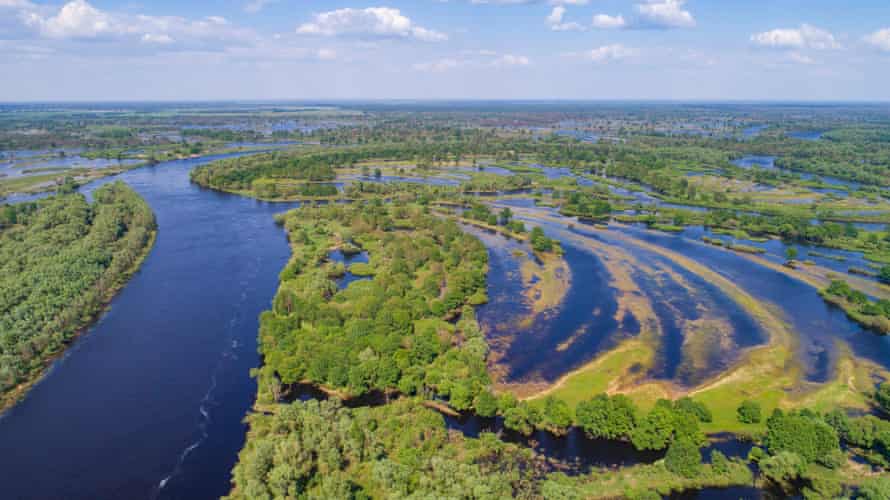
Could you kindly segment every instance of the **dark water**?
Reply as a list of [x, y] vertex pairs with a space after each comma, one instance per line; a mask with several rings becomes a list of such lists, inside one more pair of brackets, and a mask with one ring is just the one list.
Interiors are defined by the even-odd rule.
[[229, 491], [229, 474], [243, 443], [245, 427], [241, 422], [255, 395], [255, 384], [247, 372], [259, 364], [256, 348], [257, 314], [268, 308], [277, 285], [277, 276], [290, 254], [283, 230], [273, 222], [273, 215], [294, 205], [270, 204], [201, 189], [189, 183], [188, 170], [212, 158], [164, 163], [119, 175], [143, 196], [156, 212], [160, 230], [156, 244], [141, 270], [114, 300], [108, 313], [57, 362], [48, 376], [0, 420], [0, 468], [3, 472], [2, 498], [50, 498], [215, 498]]
[[335, 280], [336, 283], [339, 289], [345, 289], [353, 282], [368, 279], [371, 277], [359, 276], [355, 275], [349, 271], [349, 265], [356, 263], [369, 263], [369, 257], [367, 253], [363, 251], [356, 254], [345, 255], [341, 250], [337, 250], [328, 255], [333, 262], [341, 262], [345, 265], [347, 270], [343, 276]]
[[738, 487], [720, 488], [708, 488], [674, 494], [667, 497], [670, 500], [758, 500], [765, 497], [763, 491], [752, 486], [736, 486]]
[[557, 436], [547, 431], [537, 430], [528, 437], [504, 427], [502, 418], [489, 418], [472, 415], [463, 415], [459, 417], [443, 415], [447, 428], [461, 432], [466, 437], [477, 438], [483, 431], [498, 434], [502, 440], [534, 449], [539, 454], [552, 461], [554, 470], [559, 470], [572, 474], [585, 473], [595, 468], [615, 468], [643, 463], [652, 463], [664, 457], [664, 451], [638, 451], [628, 442], [589, 438], [581, 429], [573, 427], [563, 436]]

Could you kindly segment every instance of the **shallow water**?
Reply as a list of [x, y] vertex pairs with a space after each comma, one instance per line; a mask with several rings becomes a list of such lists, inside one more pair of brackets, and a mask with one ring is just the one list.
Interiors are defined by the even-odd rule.
[[349, 265], [356, 263], [369, 263], [369, 256], [367, 252], [363, 251], [356, 254], [345, 255], [340, 249], [329, 253], [329, 258], [334, 262], [342, 262], [346, 267], [346, 273], [335, 281], [339, 289], [346, 289], [352, 282], [370, 279], [370, 277], [353, 275], [349, 270]]
[[798, 353], [807, 370], [807, 378], [812, 381], [823, 382], [829, 378], [839, 353], [835, 342], [839, 340], [846, 342], [856, 355], [870, 360], [890, 370], [890, 336], [875, 336], [847, 318], [843, 311], [826, 303], [812, 287], [782, 273], [753, 263], [745, 257], [723, 249], [705, 246], [680, 235], [668, 234], [631, 227], [617, 229], [643, 241], [658, 245], [692, 259], [719, 273], [758, 299], [778, 308], [789, 322], [801, 341]]
[[215, 498], [229, 491], [229, 476], [246, 433], [242, 419], [255, 398], [255, 384], [247, 372], [259, 364], [256, 341], [259, 313], [270, 306], [280, 272], [290, 253], [283, 230], [274, 223], [273, 215], [295, 204], [271, 204], [202, 189], [189, 183], [188, 171], [212, 158], [165, 163], [132, 171], [88, 185], [85, 192], [119, 177], [139, 192], [155, 210], [160, 229], [156, 245], [140, 270], [114, 300], [108, 313], [73, 345], [29, 396], [0, 419], [1, 466], [4, 471], [3, 498]]

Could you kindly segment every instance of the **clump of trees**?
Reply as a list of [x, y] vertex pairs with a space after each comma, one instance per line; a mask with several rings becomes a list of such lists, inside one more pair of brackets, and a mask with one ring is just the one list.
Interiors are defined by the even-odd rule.
[[744, 400], [737, 410], [737, 417], [739, 422], [749, 424], [753, 424], [760, 423], [762, 418], [762, 411], [761, 406], [758, 402], [749, 400]]
[[559, 243], [551, 238], [547, 237], [542, 228], [537, 226], [531, 230], [529, 241], [533, 250], [537, 252], [551, 252], [559, 249]]
[[890, 300], [882, 299], [871, 301], [865, 293], [854, 289], [844, 280], [833, 280], [829, 286], [820, 292], [824, 299], [843, 308], [851, 318], [864, 325], [875, 329], [884, 334], [890, 334]]
[[101, 311], [103, 306], [131, 275], [137, 262], [144, 256], [156, 227], [155, 218], [148, 204], [124, 183], [115, 182], [96, 189], [92, 205], [80, 194], [57, 195], [31, 203], [3, 207], [0, 229], [0, 394], [5, 398], [17, 385], [34, 379], [52, 356], [60, 352], [71, 339]]

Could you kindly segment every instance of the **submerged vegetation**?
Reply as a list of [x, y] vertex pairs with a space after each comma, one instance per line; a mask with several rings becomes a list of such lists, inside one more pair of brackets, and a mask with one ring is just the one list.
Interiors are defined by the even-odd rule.
[[90, 204], [82, 194], [61, 194], [34, 202], [3, 206], [0, 212], [0, 391], [4, 407], [14, 401], [40, 374], [51, 359], [62, 351], [78, 332], [90, 323], [138, 267], [153, 242], [156, 229], [154, 216], [148, 205], [131, 189], [118, 181], [99, 188], [93, 194], [94, 201]]

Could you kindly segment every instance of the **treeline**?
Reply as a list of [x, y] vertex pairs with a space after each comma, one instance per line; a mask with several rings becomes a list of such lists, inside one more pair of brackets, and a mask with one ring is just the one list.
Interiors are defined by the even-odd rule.
[[313, 181], [332, 181], [336, 176], [333, 166], [350, 166], [361, 159], [361, 154], [355, 151], [344, 151], [309, 154], [304, 153], [298, 154], [281, 152], [244, 156], [217, 161], [193, 169], [190, 174], [191, 180], [200, 185], [216, 189], [229, 190], [246, 190], [252, 188], [254, 181], [261, 179], [289, 179]]
[[63, 350], [66, 344], [99, 313], [104, 305], [127, 280], [146, 251], [156, 229], [154, 216], [148, 204], [123, 182], [115, 182], [96, 189], [92, 205], [80, 194], [58, 195], [37, 201], [3, 208], [0, 237], [0, 393], [7, 404], [15, 395], [16, 387], [37, 377], [51, 357]]

